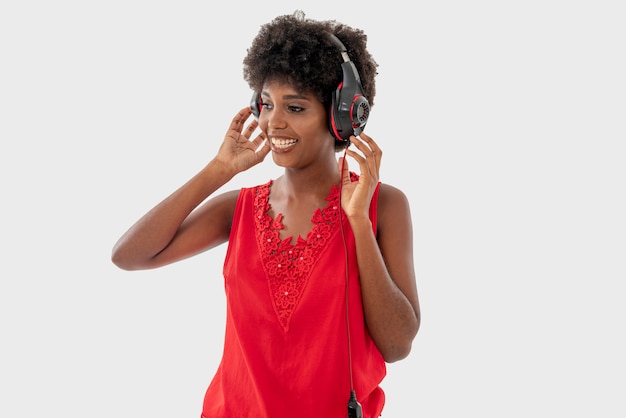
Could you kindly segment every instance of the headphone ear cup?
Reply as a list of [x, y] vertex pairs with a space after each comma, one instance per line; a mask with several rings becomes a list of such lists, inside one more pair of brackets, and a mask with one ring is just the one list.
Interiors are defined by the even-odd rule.
[[252, 111], [254, 118], [258, 121], [260, 114], [262, 106], [260, 95], [256, 92], [254, 92], [250, 101], [250, 107]]
[[[346, 141], [345, 134], [346, 130], [345, 127], [346, 121], [344, 115], [345, 112], [343, 112], [339, 109], [341, 92], [341, 86], [336, 89], [336, 91], [332, 93], [331, 106], [329, 112], [329, 128], [331, 133], [336, 140], [342, 141]], [[348, 137], [349, 139], [349, 132]]]
[[[342, 83], [332, 95], [331, 108], [329, 112], [329, 123], [330, 131], [337, 140], [344, 141], [348, 141], [351, 135], [359, 135], [364, 129], [368, 119], [370, 111], [370, 106], [366, 97], [362, 94], [362, 90], [357, 80], [353, 78], [350, 83]], [[344, 87], [345, 84], [349, 86], [354, 87], [347, 91]]]
[[360, 95], [354, 98], [352, 107], [351, 116], [351, 123], [354, 130], [354, 135], [359, 135], [364, 129], [368, 119], [370, 111], [370, 105], [368, 100], [364, 96]]

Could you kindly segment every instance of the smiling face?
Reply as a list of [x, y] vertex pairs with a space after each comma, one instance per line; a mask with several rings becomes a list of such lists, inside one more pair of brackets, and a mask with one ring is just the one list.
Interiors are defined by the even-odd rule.
[[300, 92], [290, 84], [278, 81], [273, 81], [265, 84], [261, 94], [261, 111], [259, 117], [260, 128], [266, 133], [270, 141], [273, 158], [277, 165], [287, 168], [303, 168], [309, 165], [319, 162], [326, 164], [330, 161], [335, 161], [334, 139], [329, 131], [328, 122], [328, 114], [323, 104], [312, 94]]

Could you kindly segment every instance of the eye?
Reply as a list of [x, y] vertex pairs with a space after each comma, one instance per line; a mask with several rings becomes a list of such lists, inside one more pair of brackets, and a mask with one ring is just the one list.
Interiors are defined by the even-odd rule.
[[298, 113], [303, 111], [306, 110], [302, 107], [294, 105], [289, 105], [291, 106], [288, 106], [289, 111], [294, 113]]
[[261, 105], [263, 109], [271, 110], [273, 107], [273, 105], [269, 103], [265, 102], [262, 102]]

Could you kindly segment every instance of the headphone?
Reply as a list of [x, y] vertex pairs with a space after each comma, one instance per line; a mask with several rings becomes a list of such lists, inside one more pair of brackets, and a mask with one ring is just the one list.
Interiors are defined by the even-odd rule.
[[[370, 111], [370, 105], [368, 99], [364, 96], [364, 92], [358, 72], [354, 63], [350, 60], [345, 46], [334, 34], [330, 34], [330, 39], [339, 49], [344, 61], [341, 65], [343, 75], [343, 79], [332, 95], [331, 102], [331, 107], [329, 111], [329, 129], [334, 138], [340, 141], [349, 141], [350, 135], [359, 135], [364, 129], [368, 119]], [[259, 93], [254, 92], [250, 104], [254, 117], [258, 120], [262, 107], [262, 102]]]

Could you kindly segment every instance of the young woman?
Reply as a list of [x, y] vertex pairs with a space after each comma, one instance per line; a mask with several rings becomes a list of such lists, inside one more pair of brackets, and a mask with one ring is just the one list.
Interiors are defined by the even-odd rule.
[[[192, 256], [229, 242], [223, 270], [227, 301], [225, 343], [222, 360], [207, 390], [202, 411], [202, 418], [291, 418], [360, 416], [371, 418], [381, 415], [385, 399], [380, 384], [386, 373], [386, 363], [406, 358], [421, 323], [413, 260], [412, 225], [408, 200], [402, 191], [379, 181], [382, 152], [377, 143], [363, 130], [373, 104], [377, 64], [367, 50], [364, 31], [333, 21], [314, 21], [299, 12], [279, 17], [261, 27], [244, 60], [244, 77], [254, 92], [251, 104], [240, 110], [231, 122], [218, 152], [201, 171], [138, 220], [115, 244], [111, 260], [123, 270], [154, 269]], [[219, 194], [213, 193], [239, 173], [261, 163], [270, 152], [274, 163], [285, 169], [283, 175], [262, 184]], [[358, 168], [350, 171], [348, 160]]]

